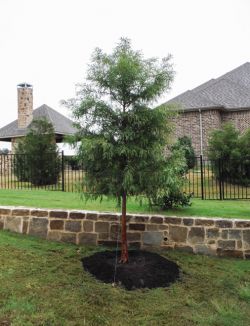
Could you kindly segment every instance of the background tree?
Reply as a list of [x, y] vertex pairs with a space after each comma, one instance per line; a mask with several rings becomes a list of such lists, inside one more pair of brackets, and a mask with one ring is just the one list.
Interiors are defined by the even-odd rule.
[[170, 62], [170, 56], [161, 60], [155, 58], [145, 59], [141, 52], [133, 51], [129, 39], [122, 39], [110, 55], [97, 48], [92, 55], [92, 60], [89, 66], [86, 83], [80, 86], [77, 99], [68, 100], [67, 105], [73, 109], [79, 131], [76, 139], [81, 141], [78, 151], [78, 156], [82, 160], [86, 172], [85, 185], [89, 196], [96, 198], [103, 195], [114, 196], [122, 203], [122, 246], [120, 262], [124, 263], [128, 261], [128, 254], [126, 234], [126, 206], [127, 196], [145, 194], [153, 199], [155, 190], [162, 186], [166, 178], [163, 172], [166, 163], [166, 159], [163, 154], [171, 128], [169, 121], [170, 112], [167, 108], [162, 106], [152, 111], [151, 106], [155, 100], [168, 90], [174, 74]]
[[20, 181], [26, 181], [38, 186], [45, 185], [54, 184], [58, 182], [60, 171], [60, 163], [59, 152], [55, 140], [53, 125], [44, 118], [39, 119], [34, 119], [25, 138], [19, 141], [15, 153], [14, 173]]
[[241, 183], [248, 186], [250, 183], [250, 129], [247, 129], [244, 133], [244, 134], [239, 137], [239, 150], [241, 154], [242, 159], [239, 165], [240, 165], [240, 169]]
[[250, 184], [250, 145], [249, 147], [250, 139], [250, 129], [246, 130], [246, 131], [242, 136], [240, 133], [231, 123], [226, 123], [221, 130], [216, 130], [212, 132], [210, 137], [208, 151], [208, 155], [212, 162], [216, 177], [230, 180], [235, 183], [246, 185]]
[[225, 123], [222, 127], [222, 129], [217, 129], [212, 132], [210, 136], [208, 150], [208, 155], [211, 160], [216, 160], [220, 159], [225, 161], [233, 159], [240, 157], [240, 153], [238, 144], [239, 140], [239, 136], [240, 134], [238, 130], [230, 123]]
[[196, 162], [196, 158], [194, 148], [193, 149], [191, 138], [187, 136], [182, 136], [184, 137], [179, 137], [175, 144], [171, 147], [172, 152], [173, 151], [181, 149], [184, 153], [184, 154], [186, 160], [187, 170], [190, 169], [194, 168]]

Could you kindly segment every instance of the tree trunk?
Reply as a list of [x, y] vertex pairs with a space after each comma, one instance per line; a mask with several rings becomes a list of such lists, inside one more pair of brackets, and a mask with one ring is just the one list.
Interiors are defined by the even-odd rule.
[[120, 263], [127, 263], [128, 261], [128, 249], [127, 240], [126, 221], [126, 192], [124, 192], [122, 196], [122, 211], [121, 230], [121, 254]]

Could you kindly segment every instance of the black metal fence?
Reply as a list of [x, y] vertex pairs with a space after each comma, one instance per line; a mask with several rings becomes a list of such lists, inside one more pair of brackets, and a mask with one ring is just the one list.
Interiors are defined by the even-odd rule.
[[[35, 159], [22, 154], [0, 154], [0, 189], [41, 189], [74, 192], [81, 188], [85, 172], [82, 165], [78, 163], [74, 156], [67, 156], [62, 152], [54, 165], [41, 163], [45, 155], [54, 155], [52, 154], [43, 154], [34, 162]], [[220, 160], [214, 161], [209, 160], [201, 156], [196, 158], [195, 164], [193, 168], [186, 172], [186, 179], [184, 189], [185, 193], [192, 193], [194, 198], [209, 199], [250, 199], [250, 158], [246, 158], [233, 161], [224, 161]], [[52, 162], [55, 158], [52, 156], [47, 161]], [[32, 164], [28, 163], [33, 159]]]
[[217, 160], [211, 161], [201, 156], [196, 158], [195, 166], [187, 172], [184, 190], [187, 193], [192, 193], [194, 198], [209, 199], [217, 199], [221, 200], [228, 199], [250, 199], [250, 158], [241, 158], [237, 160]]
[[33, 158], [28, 155], [22, 154], [0, 154], [0, 189], [39, 189], [74, 192], [78, 190], [84, 177], [84, 172], [82, 167], [76, 160], [75, 156], [67, 156], [62, 152], [56, 159], [53, 153], [43, 153], [40, 158]]

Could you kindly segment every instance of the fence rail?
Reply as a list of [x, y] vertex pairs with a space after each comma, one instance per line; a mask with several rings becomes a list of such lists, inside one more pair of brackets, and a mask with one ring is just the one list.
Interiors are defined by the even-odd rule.
[[[37, 162], [32, 161], [31, 166], [29, 163], [30, 158], [24, 154], [0, 154], [0, 189], [42, 189], [49, 190], [73, 192], [79, 189], [82, 180], [84, 176], [84, 172], [82, 167], [76, 160], [74, 156], [67, 156], [62, 152], [56, 160], [54, 165], [44, 166], [43, 165], [39, 166], [41, 160], [37, 158]], [[43, 155], [51, 155], [51, 161], [55, 159], [54, 154], [47, 153]], [[48, 180], [43, 183], [40, 180], [47, 176]], [[39, 178], [39, 174], [41, 174], [41, 178]]]
[[[72, 192], [78, 191], [82, 184], [85, 173], [82, 165], [78, 163], [74, 156], [67, 156], [62, 152], [57, 160], [55, 165], [43, 166], [41, 163], [41, 157], [35, 164], [35, 168], [31, 168], [28, 163], [30, 158], [22, 154], [0, 154], [0, 189], [42, 189]], [[214, 161], [209, 160], [201, 156], [196, 158], [194, 167], [186, 172], [185, 178], [184, 191], [187, 193], [192, 193], [194, 198], [209, 199], [250, 199], [250, 158], [246, 158], [233, 161], [224, 161], [220, 160]], [[43, 184], [43, 178], [48, 180]], [[51, 155], [51, 161], [54, 159]], [[34, 167], [34, 161], [32, 165]]]
[[250, 199], [250, 158], [245, 158], [237, 160], [230, 160], [226, 161], [220, 160], [212, 161], [201, 156], [196, 158], [195, 166], [186, 173], [186, 181], [184, 187], [184, 191], [188, 193], [192, 193], [194, 198], [209, 199], [217, 199], [221, 200], [230, 199]]

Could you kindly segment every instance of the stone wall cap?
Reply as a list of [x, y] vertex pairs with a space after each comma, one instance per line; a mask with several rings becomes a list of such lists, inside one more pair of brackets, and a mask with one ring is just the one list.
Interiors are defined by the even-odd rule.
[[[48, 208], [20, 206], [14, 206], [0, 205], [0, 209], [12, 209], [28, 210], [32, 211], [36, 210], [41, 211], [47, 210], [48, 212], [53, 211], [63, 211], [69, 213], [74, 212], [96, 214], [104, 215], [107, 214], [115, 216], [121, 216], [120, 212], [103, 211], [83, 210], [74, 209], [52, 208]], [[199, 219], [203, 219], [205, 220], [207, 219], [216, 221], [220, 220], [235, 222], [249, 222], [250, 220], [250, 219], [238, 218], [215, 217], [195, 216], [179, 216], [173, 215], [153, 214], [133, 213], [127, 212], [127, 215], [135, 216], [141, 216], [154, 217], [152, 216], [167, 218]]]
[[85, 212], [92, 213], [96, 213], [100, 215], [106, 215], [119, 216], [122, 214], [117, 212], [103, 211], [96, 212], [92, 211], [87, 211]]
[[1, 204], [0, 209], [23, 209], [27, 210], [28, 209], [33, 209], [25, 206], [2, 206]]

